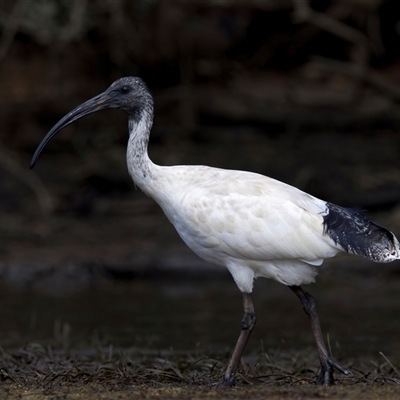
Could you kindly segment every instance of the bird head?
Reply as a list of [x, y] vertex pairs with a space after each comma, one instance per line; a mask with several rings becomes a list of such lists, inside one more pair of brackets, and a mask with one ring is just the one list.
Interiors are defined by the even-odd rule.
[[61, 130], [75, 121], [89, 114], [106, 109], [111, 109], [115, 108], [124, 110], [132, 120], [139, 120], [144, 109], [153, 109], [153, 99], [148, 89], [145, 84], [140, 78], [134, 77], [125, 77], [117, 80], [104, 92], [88, 100], [71, 111], [55, 124], [39, 144], [33, 156], [30, 164], [30, 168], [34, 167], [40, 154], [48, 142]]

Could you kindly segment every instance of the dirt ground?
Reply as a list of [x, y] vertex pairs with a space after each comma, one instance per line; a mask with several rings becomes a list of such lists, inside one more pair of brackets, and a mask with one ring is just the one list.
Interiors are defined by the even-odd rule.
[[[319, 387], [315, 385], [315, 370], [311, 371], [303, 362], [309, 358], [307, 352], [282, 354], [275, 360], [278, 364], [250, 365], [251, 356], [245, 357], [242, 366], [246, 371], [241, 371], [237, 377], [237, 385], [230, 388], [222, 388], [218, 386], [218, 379], [223, 368], [222, 361], [205, 354], [195, 353], [179, 353], [172, 351], [156, 352], [144, 354], [143, 349], [127, 349], [116, 357], [111, 355], [109, 350], [61, 351], [32, 344], [13, 352], [2, 353], [1, 370], [0, 399], [134, 399], [138, 398], [151, 399], [247, 399], [270, 398], [279, 400], [288, 398], [313, 399], [396, 399], [400, 396], [399, 374], [381, 364], [374, 372], [365, 372], [353, 370], [354, 376], [350, 378], [338, 378], [337, 383], [330, 387]], [[8, 367], [14, 362], [14, 372]], [[295, 356], [299, 359], [297, 364], [292, 360]]]
[[108, 391], [96, 386], [91, 386], [83, 388], [65, 388], [57, 393], [38, 390], [29, 390], [12, 385], [5, 387], [0, 395], [0, 399], [27, 399], [31, 400], [42, 399], [48, 400], [53, 399], [97, 399], [101, 400], [116, 399], [124, 400], [129, 399], [208, 399], [212, 400], [239, 399], [258, 399], [263, 398], [275, 400], [296, 399], [322, 399], [339, 400], [344, 399], [357, 400], [361, 399], [372, 400], [394, 400], [399, 398], [400, 394], [399, 388], [394, 386], [385, 387], [353, 386], [318, 387], [306, 385], [282, 388], [270, 387], [254, 387], [223, 389], [217, 389], [208, 387], [182, 386], [165, 386], [161, 388], [142, 386], [122, 391]]

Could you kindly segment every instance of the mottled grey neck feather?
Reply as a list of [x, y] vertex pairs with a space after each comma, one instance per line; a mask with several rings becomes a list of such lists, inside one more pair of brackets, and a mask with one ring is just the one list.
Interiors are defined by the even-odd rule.
[[148, 156], [147, 151], [150, 133], [153, 121], [153, 106], [152, 101], [146, 101], [143, 107], [137, 109], [133, 114], [129, 115], [128, 125], [129, 133], [129, 138], [127, 150], [127, 163], [129, 172], [136, 184], [141, 188], [145, 180], [151, 177], [151, 168], [152, 164]]

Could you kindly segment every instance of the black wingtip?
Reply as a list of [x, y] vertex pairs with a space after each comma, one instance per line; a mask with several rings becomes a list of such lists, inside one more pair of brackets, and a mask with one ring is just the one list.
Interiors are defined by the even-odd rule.
[[399, 258], [399, 244], [393, 233], [366, 218], [362, 213], [357, 210], [339, 207], [331, 203], [326, 203], [329, 212], [323, 217], [324, 233], [330, 236], [333, 241], [343, 247], [346, 252], [364, 257], [375, 262], [389, 262]]

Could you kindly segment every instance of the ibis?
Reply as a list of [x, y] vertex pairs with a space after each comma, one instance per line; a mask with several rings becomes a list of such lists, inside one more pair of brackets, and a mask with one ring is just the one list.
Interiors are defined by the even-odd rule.
[[289, 287], [298, 298], [310, 321], [320, 364], [319, 373], [316, 383], [322, 385], [334, 384], [334, 370], [350, 377], [351, 372], [338, 364], [328, 353], [321, 331], [314, 298], [303, 289], [301, 285], [313, 283], [325, 258], [331, 258], [341, 251], [357, 255], [375, 262], [386, 263], [400, 258], [400, 245], [393, 233], [366, 218], [362, 213], [326, 202], [287, 184], [256, 173], [222, 169], [199, 165], [159, 166], [151, 161], [147, 152], [150, 133], [153, 121], [153, 98], [145, 83], [139, 77], [124, 77], [116, 81], [106, 90], [75, 108], [54, 125], [36, 149], [31, 162], [32, 169], [46, 144], [61, 130], [75, 121], [89, 114], [106, 109], [123, 109], [128, 117], [129, 138], [127, 148], [127, 166], [134, 183], [147, 195], [157, 202], [184, 242], [199, 256], [208, 262], [227, 268], [231, 274], [242, 295], [244, 312], [240, 334], [221, 382], [225, 387], [234, 384], [236, 371], [250, 334], [256, 322], [256, 315], [251, 295], [255, 278], [262, 277], [273, 279]]

